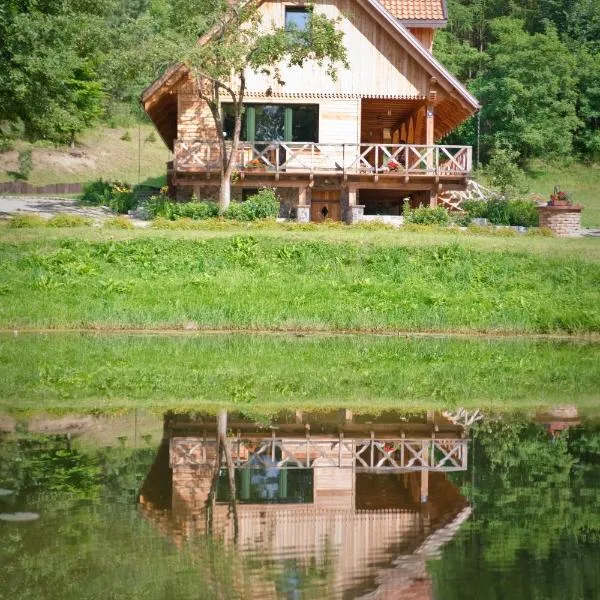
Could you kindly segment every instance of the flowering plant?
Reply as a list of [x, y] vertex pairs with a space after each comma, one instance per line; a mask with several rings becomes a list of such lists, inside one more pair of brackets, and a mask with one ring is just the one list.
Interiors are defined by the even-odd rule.
[[556, 187], [553, 194], [551, 194], [550, 199], [550, 204], [555, 205], [570, 205], [571, 201], [569, 195], [565, 192], [560, 190]]
[[265, 167], [264, 163], [262, 163], [258, 158], [254, 158], [256, 159], [251, 160], [245, 164], [245, 169], [251, 169], [249, 170], [256, 169], [260, 169]]
[[398, 171], [400, 167], [400, 164], [396, 161], [393, 159], [392, 159], [388, 161], [387, 166], [390, 171]]

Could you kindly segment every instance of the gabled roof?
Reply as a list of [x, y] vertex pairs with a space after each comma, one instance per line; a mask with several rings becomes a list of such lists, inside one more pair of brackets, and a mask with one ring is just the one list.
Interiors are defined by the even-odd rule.
[[432, 22], [442, 22], [434, 24], [438, 26], [446, 23], [447, 19], [447, 12], [444, 0], [380, 0], [381, 4], [396, 18], [404, 22], [427, 22], [428, 26]]
[[408, 30], [404, 25], [387, 10], [379, 0], [356, 0], [365, 7], [373, 9], [374, 15], [380, 22], [386, 23], [398, 40], [413, 56], [417, 56], [421, 59], [421, 63], [431, 76], [435, 78], [440, 85], [445, 88], [450, 88], [474, 110], [478, 110], [480, 106], [478, 100], [465, 88], [463, 84], [446, 69]]

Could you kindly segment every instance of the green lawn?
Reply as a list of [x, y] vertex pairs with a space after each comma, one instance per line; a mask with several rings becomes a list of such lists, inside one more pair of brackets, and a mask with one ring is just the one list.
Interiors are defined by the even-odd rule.
[[416, 410], [463, 406], [488, 410], [518, 409], [529, 410], [557, 403], [576, 403], [583, 408], [597, 408], [600, 397], [600, 344], [588, 342], [556, 342], [540, 340], [499, 340], [365, 336], [219, 335], [196, 334], [175, 336], [147, 335], [45, 334], [0, 334], [0, 408], [12, 411], [107, 411], [141, 407], [156, 410], [211, 410], [221, 406], [260, 416], [283, 409], [319, 409], [347, 407], [360, 412], [376, 412], [389, 409]]
[[600, 241], [596, 239], [506, 238], [349, 229], [287, 230], [282, 228], [256, 229], [230, 225], [225, 231], [115, 231], [92, 228], [80, 230], [37, 229], [23, 230], [0, 229], [0, 327], [9, 328], [239, 328], [259, 330], [448, 331], [491, 333], [536, 333], [583, 334], [600, 332]]
[[531, 192], [537, 192], [548, 198], [556, 185], [570, 194], [573, 201], [584, 206], [582, 214], [582, 226], [593, 228], [600, 228], [600, 164], [589, 165], [574, 163], [570, 166], [562, 168], [540, 165], [534, 165], [528, 173], [527, 182]]

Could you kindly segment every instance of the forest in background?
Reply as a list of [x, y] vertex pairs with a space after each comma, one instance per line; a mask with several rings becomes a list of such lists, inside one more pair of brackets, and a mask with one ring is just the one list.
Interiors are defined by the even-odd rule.
[[[0, 151], [9, 149], [15, 139], [61, 144], [75, 142], [77, 134], [100, 122], [118, 126], [143, 118], [138, 103], [139, 93], [173, 61], [177, 46], [206, 30], [223, 9], [223, 3], [205, 0], [6, 0], [0, 7]], [[600, 0], [448, 0], [449, 26], [437, 34], [434, 53], [478, 98], [483, 106], [479, 120], [476, 116], [462, 125], [448, 140], [475, 146], [483, 163], [494, 162], [525, 165], [534, 158], [549, 162], [570, 159], [593, 161], [600, 158]]]

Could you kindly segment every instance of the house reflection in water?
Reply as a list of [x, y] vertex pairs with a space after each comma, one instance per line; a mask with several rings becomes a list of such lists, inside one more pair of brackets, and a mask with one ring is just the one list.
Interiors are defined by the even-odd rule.
[[[192, 536], [208, 533], [207, 507], [214, 480], [216, 499], [211, 532], [231, 544], [236, 540], [233, 513], [230, 509], [227, 468], [216, 469], [218, 430], [225, 431], [235, 474], [237, 529], [237, 545], [241, 552], [273, 563], [293, 561], [301, 565], [327, 565], [332, 575], [327, 589], [337, 597], [360, 598], [432, 598], [431, 586], [425, 563], [453, 536], [470, 513], [470, 505], [447, 475], [467, 470], [468, 442], [466, 429], [437, 414], [407, 417], [395, 414], [355, 415], [346, 410], [328, 414], [286, 413], [265, 425], [236, 414], [213, 416], [165, 416], [163, 443], [138, 497], [142, 512], [179, 545]], [[260, 597], [279, 597], [276, 589], [261, 587]]]

